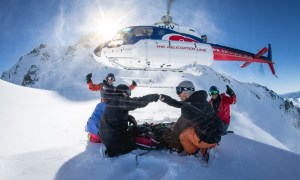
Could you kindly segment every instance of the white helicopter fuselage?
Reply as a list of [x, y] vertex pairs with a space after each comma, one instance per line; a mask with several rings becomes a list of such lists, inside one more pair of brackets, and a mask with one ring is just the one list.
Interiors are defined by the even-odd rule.
[[[199, 42], [201, 39], [196, 31], [191, 28], [172, 24], [167, 26], [163, 24], [156, 24], [157, 28], [153, 27], [145, 27], [141, 30], [136, 30], [136, 29], [144, 27], [135, 27], [135, 35], [142, 38], [134, 43], [126, 43], [124, 38], [115, 38], [110, 41], [109, 44], [101, 48], [101, 54], [95, 55], [95, 59], [107, 66], [118, 68], [129, 69], [156, 70], [181, 70], [184, 66], [198, 64], [210, 66], [213, 61], [213, 48], [208, 44]], [[151, 37], [143, 36], [142, 33], [146, 33], [151, 28]], [[182, 34], [188, 34], [193, 35], [190, 37]], [[170, 32], [166, 33], [167, 30], [171, 30]], [[166, 34], [160, 34], [161, 32]], [[196, 39], [191, 37], [196, 37]]]
[[143, 39], [132, 45], [122, 45], [118, 47], [112, 48], [106, 47], [102, 49], [101, 57], [96, 58], [105, 65], [113, 67], [128, 69], [160, 70], [168, 69], [172, 69], [176, 70], [188, 65], [200, 64], [210, 66], [213, 61], [213, 51], [211, 46], [206, 44], [193, 42], [174, 41], [164, 40], [157, 40]]

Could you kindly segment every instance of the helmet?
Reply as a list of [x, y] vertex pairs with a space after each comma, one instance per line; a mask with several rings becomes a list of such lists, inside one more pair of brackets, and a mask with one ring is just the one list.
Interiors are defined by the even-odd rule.
[[115, 77], [114, 74], [110, 73], [106, 76], [105, 80], [107, 81], [110, 80], [115, 81]]
[[214, 95], [219, 94], [219, 89], [215, 86], [211, 86], [209, 89], [209, 93], [210, 95]]
[[193, 92], [194, 94], [195, 88], [194, 84], [190, 81], [182, 81], [176, 88], [176, 92], [179, 96], [183, 91], [186, 91], [191, 95]]
[[124, 93], [128, 95], [129, 97], [131, 95], [131, 91], [129, 87], [128, 86], [124, 84], [121, 84], [117, 86], [116, 89], [116, 93], [120, 94]]

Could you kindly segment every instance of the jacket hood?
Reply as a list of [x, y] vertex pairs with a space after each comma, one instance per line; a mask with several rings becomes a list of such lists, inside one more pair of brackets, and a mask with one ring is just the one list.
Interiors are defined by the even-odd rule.
[[189, 102], [197, 102], [205, 100], [207, 100], [208, 95], [206, 91], [202, 90], [198, 91], [197, 91], [192, 94], [186, 101]]

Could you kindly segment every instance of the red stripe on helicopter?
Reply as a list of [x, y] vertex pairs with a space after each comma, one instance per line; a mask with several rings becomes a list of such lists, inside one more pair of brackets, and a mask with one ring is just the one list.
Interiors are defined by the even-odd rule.
[[173, 35], [169, 37], [169, 40], [173, 41], [177, 41], [192, 42], [198, 42], [198, 41], [191, 38], [185, 37], [186, 36], [177, 35]]

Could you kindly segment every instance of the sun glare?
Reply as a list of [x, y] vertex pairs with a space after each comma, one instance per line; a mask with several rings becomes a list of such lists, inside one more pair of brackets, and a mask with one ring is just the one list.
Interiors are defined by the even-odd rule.
[[114, 22], [113, 20], [103, 20], [103, 21], [99, 23], [99, 33], [103, 38], [104, 40], [108, 40], [114, 37], [119, 30], [122, 28], [120, 27], [115, 23]]
[[84, 26], [85, 30], [89, 29], [90, 31], [95, 32], [99, 35], [102, 40], [106, 41], [112, 39], [117, 33], [119, 31], [126, 26], [131, 18], [130, 19], [130, 14], [132, 14], [132, 11], [128, 11], [124, 12], [123, 10], [118, 9], [118, 7], [113, 7], [108, 11], [102, 7], [101, 6], [97, 6], [97, 10], [89, 11], [88, 15], [86, 19], [87, 25]]

